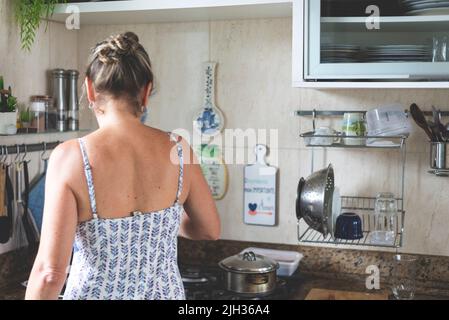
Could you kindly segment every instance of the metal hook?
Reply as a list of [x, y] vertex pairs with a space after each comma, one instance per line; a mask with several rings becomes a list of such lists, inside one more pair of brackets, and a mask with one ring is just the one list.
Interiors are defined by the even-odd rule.
[[315, 134], [316, 128], [316, 109], [313, 109], [312, 115], [313, 115], [312, 123], [313, 127], [313, 131]]
[[21, 162], [25, 162], [25, 159], [27, 155], [27, 145], [25, 144], [23, 144], [24, 150], [23, 157], [22, 155]]
[[19, 160], [20, 152], [20, 147], [17, 143], [16, 145], [16, 155], [14, 159], [14, 163], [17, 163], [15, 164], [19, 163], [18, 158]]
[[43, 152], [42, 152], [40, 157], [42, 161], [46, 160], [44, 158], [44, 156], [47, 150], [47, 147], [46, 142], [43, 142]]
[[2, 155], [0, 159], [0, 163], [1, 163], [3, 164], [6, 158], [5, 156], [5, 152], [4, 150], [5, 146], [3, 146], [5, 145], [1, 146], [1, 153]]
[[[5, 146], [6, 155], [5, 162], [5, 166], [10, 167], [8, 166], [12, 165], [12, 160], [9, 156], [8, 147]], [[7, 162], [7, 161], [9, 157], [9, 162]]]
[[3, 164], [5, 163], [6, 159], [5, 150], [5, 146], [2, 146], [1, 148], [2, 156], [0, 160], [0, 163]]

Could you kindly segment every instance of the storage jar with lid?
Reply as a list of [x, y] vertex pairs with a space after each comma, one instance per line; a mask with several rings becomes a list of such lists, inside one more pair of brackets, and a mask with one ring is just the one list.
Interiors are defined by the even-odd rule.
[[52, 102], [52, 98], [48, 96], [31, 96], [31, 102], [29, 111], [31, 116], [30, 123], [30, 129], [35, 129], [36, 132], [45, 132], [47, 129], [48, 115], [48, 111]]

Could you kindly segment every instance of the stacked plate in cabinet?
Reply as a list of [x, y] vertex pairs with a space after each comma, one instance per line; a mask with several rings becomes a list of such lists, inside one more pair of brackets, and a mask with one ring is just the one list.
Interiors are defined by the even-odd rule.
[[375, 62], [379, 63], [390, 62], [432, 62], [432, 51], [431, 47], [424, 45], [379, 45], [377, 46], [371, 46], [366, 48], [365, 51], [364, 62]]
[[401, 0], [402, 5], [405, 9], [407, 15], [449, 15], [449, 0]]
[[360, 46], [355, 45], [337, 44], [323, 44], [321, 47], [321, 63], [350, 63], [357, 62], [359, 58], [360, 50], [361, 50]]

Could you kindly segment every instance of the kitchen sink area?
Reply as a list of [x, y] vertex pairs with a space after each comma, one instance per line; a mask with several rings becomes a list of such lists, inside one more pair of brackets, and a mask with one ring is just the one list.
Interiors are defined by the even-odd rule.
[[[206, 304], [210, 301], [355, 300], [449, 300], [449, 54], [449, 0], [162, 0], [94, 1], [0, 0], [0, 300], [35, 300], [38, 286], [26, 287], [38, 279], [31, 267], [45, 265], [43, 256], [59, 268], [68, 267], [61, 292], [52, 292], [50, 299], [111, 300], [183, 300]], [[162, 133], [177, 149], [156, 143]]]

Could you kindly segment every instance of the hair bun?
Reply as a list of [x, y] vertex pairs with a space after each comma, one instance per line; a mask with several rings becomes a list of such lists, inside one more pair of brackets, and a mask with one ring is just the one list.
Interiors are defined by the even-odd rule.
[[105, 64], [111, 64], [116, 63], [120, 61], [122, 57], [127, 56], [133, 54], [138, 50], [140, 46], [138, 37], [135, 33], [131, 32], [125, 32], [127, 33], [112, 36], [103, 42], [98, 45], [96, 49], [96, 53], [100, 61]]
[[122, 35], [125, 37], [131, 39], [137, 43], [139, 43], [139, 37], [133, 32], [127, 32]]

